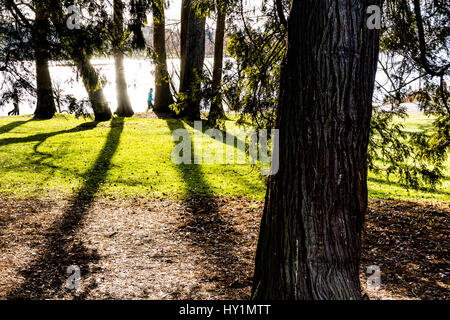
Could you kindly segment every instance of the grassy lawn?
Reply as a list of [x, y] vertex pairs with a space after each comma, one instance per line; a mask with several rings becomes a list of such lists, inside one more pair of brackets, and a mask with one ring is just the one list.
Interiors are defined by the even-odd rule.
[[[184, 126], [188, 131], [193, 132], [193, 128], [180, 120], [120, 119], [98, 124], [69, 116], [59, 116], [49, 121], [31, 121], [26, 117], [0, 118], [0, 192], [23, 197], [50, 196], [66, 196], [82, 189], [86, 191], [97, 191], [102, 195], [114, 197], [128, 196], [163, 197], [182, 197], [190, 195], [243, 195], [255, 198], [263, 198], [265, 182], [259, 175], [259, 171], [249, 165], [175, 165], [171, 160], [171, 154], [175, 144], [171, 132]], [[211, 143], [220, 143], [211, 139], [204, 141], [203, 149]]]
[[[243, 196], [263, 200], [265, 192], [265, 183], [258, 166], [244, 165], [176, 165], [171, 160], [171, 154], [175, 144], [171, 134], [175, 129], [184, 128], [191, 132], [195, 132], [191, 125], [180, 120], [132, 119], [116, 119], [111, 122], [97, 123], [72, 117], [59, 115], [50, 121], [34, 121], [27, 117], [0, 117], [0, 193], [13, 194], [18, 197], [64, 197], [78, 193], [95, 193], [100, 196], [113, 198], [128, 197], [180, 197], [206, 195], [229, 196]], [[387, 181], [385, 176], [369, 174], [369, 195], [373, 198], [444, 200], [450, 200], [450, 170], [447, 170], [447, 177], [443, 185], [435, 191], [406, 190], [394, 181]], [[405, 130], [420, 130], [429, 125], [430, 120], [421, 115], [413, 115], [407, 121]], [[206, 150], [207, 146], [221, 144], [213, 139], [205, 139], [202, 145], [194, 144], [194, 148]], [[238, 130], [233, 121], [226, 124], [228, 131]]]
[[[369, 190], [369, 196], [372, 198], [384, 198], [402, 200], [402, 199], [423, 200], [433, 201], [450, 200], [450, 158], [447, 161], [447, 168], [444, 181], [436, 190], [416, 190], [412, 189], [408, 190], [398, 183], [397, 184], [398, 179], [392, 175], [389, 180], [388, 180], [385, 174], [376, 174], [372, 172], [369, 172], [368, 184]], [[433, 120], [422, 114], [413, 114], [404, 119], [400, 119], [396, 121], [403, 123], [405, 132], [419, 132], [425, 130], [430, 127]]]

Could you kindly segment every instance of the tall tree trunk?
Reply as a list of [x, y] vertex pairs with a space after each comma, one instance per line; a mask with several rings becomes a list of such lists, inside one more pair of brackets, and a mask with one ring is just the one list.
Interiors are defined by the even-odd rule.
[[72, 29], [68, 31], [61, 1], [51, 1], [52, 5], [49, 9], [51, 13], [51, 20], [58, 32], [58, 35], [64, 44], [68, 55], [75, 64], [82, 78], [83, 83], [86, 89], [94, 114], [96, 121], [107, 121], [111, 119], [112, 114], [103, 92], [103, 87], [97, 72], [90, 62], [90, 58], [85, 52], [84, 44], [79, 42], [79, 40]]
[[170, 80], [167, 68], [166, 53], [166, 48], [165, 17], [163, 0], [153, 0], [153, 15], [154, 37], [155, 63], [155, 96], [154, 111], [159, 112], [164, 112], [166, 113], [171, 112], [169, 106], [174, 103], [169, 84]]
[[134, 113], [130, 101], [127, 89], [127, 84], [125, 76], [124, 64], [123, 43], [123, 36], [124, 32], [123, 27], [123, 10], [124, 6], [122, 0], [114, 0], [113, 4], [114, 10], [114, 25], [113, 29], [114, 37], [114, 49], [115, 65], [116, 83], [117, 105], [116, 114], [121, 117], [131, 117]]
[[224, 42], [226, 19], [226, 7], [222, 0], [217, 1], [217, 17], [215, 39], [214, 61], [213, 70], [212, 87], [213, 97], [210, 111], [208, 121], [211, 126], [215, 126], [218, 120], [225, 119], [226, 117], [223, 107], [222, 102], [221, 87], [223, 68], [223, 56]]
[[97, 72], [90, 62], [89, 57], [81, 55], [81, 57], [77, 57], [73, 59], [79, 71], [82, 78], [83, 83], [88, 93], [89, 100], [94, 111], [95, 121], [107, 121], [111, 119], [112, 115], [111, 111], [109, 107], [106, 99], [104, 95], [102, 86]]
[[186, 56], [187, 33], [188, 22], [190, 9], [191, 0], [182, 0], [181, 12], [180, 31], [180, 87], [179, 91], [181, 91], [181, 79], [183, 79], [184, 75]]
[[[362, 227], [367, 208], [367, 152], [372, 101], [379, 46], [379, 30], [369, 30], [366, 25], [367, 2], [347, 0], [306, 0], [292, 2], [288, 28], [288, 51], [281, 78], [281, 89], [277, 123], [280, 133], [279, 155], [280, 159], [279, 171], [269, 181], [257, 252], [252, 296], [256, 299], [361, 299], [359, 272]], [[381, 1], [372, 1], [381, 6]]]
[[45, 6], [45, 2], [41, 1], [35, 1], [35, 20], [33, 34], [35, 50], [36, 79], [37, 97], [37, 104], [34, 117], [38, 119], [50, 119], [54, 116], [56, 109], [53, 94], [52, 83], [49, 68], [49, 45], [47, 37], [49, 20], [48, 19], [48, 11]]
[[187, 97], [182, 110], [179, 115], [191, 119], [200, 119], [200, 100], [201, 80], [205, 55], [205, 28], [206, 18], [197, 16], [196, 10], [190, 9], [192, 0], [190, 0], [187, 26], [186, 41], [186, 52], [183, 61], [181, 62], [184, 66], [183, 77], [180, 79], [181, 83], [180, 93], [184, 94]]
[[119, 117], [132, 117], [134, 114], [129, 97], [127, 89], [127, 84], [125, 76], [124, 67], [124, 58], [123, 54], [120, 50], [115, 52], [115, 64], [116, 84], [117, 108], [115, 112]]

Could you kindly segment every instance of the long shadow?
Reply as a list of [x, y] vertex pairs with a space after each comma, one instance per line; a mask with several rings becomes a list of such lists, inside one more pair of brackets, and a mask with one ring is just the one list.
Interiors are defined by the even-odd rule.
[[[241, 152], [246, 155], [249, 154], [250, 146], [250, 139], [246, 139], [243, 141], [240, 136], [236, 136], [229, 131], [218, 128], [213, 128], [208, 125], [206, 120], [202, 120], [202, 132], [199, 133], [205, 134], [208, 129], [216, 129], [220, 131], [222, 135], [222, 142], [223, 144], [232, 148], [234, 152], [240, 146], [244, 147], [244, 150], [240, 149]], [[242, 183], [247, 185], [251, 185], [253, 189], [258, 189], [258, 185], [244, 178], [245, 174], [241, 174], [235, 171], [235, 178]], [[186, 119], [184, 123], [194, 130], [199, 131], [194, 125], [193, 121], [186, 121]], [[250, 164], [242, 164], [247, 166]], [[253, 167], [252, 169], [249, 173], [253, 171]], [[227, 139], [227, 135], [230, 139]], [[238, 165], [237, 163], [233, 165]]]
[[[367, 181], [382, 184], [388, 186], [393, 186], [402, 188], [407, 189], [407, 186], [401, 183], [384, 180], [380, 178], [377, 178], [369, 177]], [[418, 191], [422, 191], [427, 192], [431, 194], [444, 195], [450, 195], [450, 192], [448, 192], [441, 190], [435, 190], [424, 188], [419, 188]], [[410, 188], [410, 190], [415, 190], [412, 188]]]
[[97, 271], [89, 269], [89, 265], [98, 261], [100, 257], [96, 251], [86, 248], [80, 240], [76, 240], [76, 235], [83, 225], [84, 218], [93, 205], [96, 195], [106, 178], [111, 164], [111, 160], [117, 150], [124, 125], [123, 118], [114, 118], [111, 123], [111, 127], [105, 143], [94, 164], [83, 176], [85, 182], [63, 212], [61, 216], [48, 231], [46, 235], [46, 241], [37, 259], [25, 270], [21, 272], [25, 279], [22, 284], [9, 292], [7, 298], [12, 299], [54, 299], [68, 293], [79, 299], [87, 296], [90, 290], [95, 289], [95, 283], [83, 284], [83, 288], [79, 291], [72, 291], [63, 287], [69, 275], [65, 273], [68, 266], [75, 265], [80, 268], [82, 280], [85, 275]]
[[11, 122], [5, 125], [0, 127], [0, 135], [8, 132], [28, 122], [32, 121], [32, 119], [28, 120], [18, 121]]
[[[242, 236], [220, 213], [219, 199], [215, 196], [214, 192], [202, 173], [201, 166], [193, 164], [189, 165], [182, 164], [176, 166], [185, 184], [185, 198], [183, 202], [187, 212], [183, 217], [184, 223], [179, 229], [180, 235], [187, 238], [191, 245], [196, 248], [201, 248], [204, 252], [205, 262], [203, 266], [203, 277], [211, 281], [220, 281], [225, 287], [233, 282], [233, 288], [242, 287], [249, 285], [248, 283], [234, 283], [235, 279], [241, 279], [245, 271], [245, 266], [241, 263], [235, 248], [236, 238]], [[166, 122], [172, 133], [178, 129], [186, 129], [182, 120], [166, 120]], [[191, 138], [192, 156], [194, 146]]]
[[[97, 125], [97, 122], [91, 122], [87, 123], [84, 123], [78, 126], [71, 129], [52, 133], [34, 135], [29, 137], [19, 138], [11, 138], [0, 140], [0, 147], [3, 140], [9, 141], [5, 145], [9, 144], [9, 142], [13, 141], [17, 141], [17, 143], [21, 142], [30, 141], [39, 141], [34, 147], [35, 153], [41, 155], [42, 158], [38, 161], [34, 161], [34, 164], [47, 167], [52, 170], [58, 169], [61, 170], [60, 168], [43, 163], [42, 159], [52, 157], [52, 154], [45, 154], [38, 151], [38, 147], [46, 141], [46, 139], [59, 134], [78, 132], [94, 129]], [[40, 121], [42, 120], [31, 119], [26, 121], [16, 121], [20, 123], [14, 127], [16, 127], [24, 123], [32, 121]], [[13, 222], [13, 220], [3, 221], [3, 227]], [[12, 170], [21, 170], [19, 168]], [[1, 236], [1, 229], [0, 234]]]
[[96, 122], [88, 122], [78, 125], [78, 126], [68, 130], [63, 130], [54, 132], [44, 133], [23, 137], [13, 138], [6, 138], [0, 140], [0, 147], [11, 144], [31, 142], [42, 142], [49, 138], [57, 135], [78, 132], [85, 131], [94, 129], [98, 123]]
[[[248, 150], [250, 146], [250, 145], [249, 141], [242, 141], [239, 137], [234, 135], [229, 131], [217, 128], [214, 128], [207, 125], [207, 121], [203, 120], [202, 121], [202, 132], [200, 132], [204, 134], [208, 129], [216, 129], [220, 131], [222, 135], [223, 139], [223, 143], [234, 148], [235, 148], [240, 145], [241, 145], [245, 146], [246, 150]], [[185, 123], [191, 127], [192, 129], [197, 130], [195, 127], [193, 122], [189, 121], [185, 121]], [[232, 141], [224, 138], [228, 136], [234, 139]]]
[[153, 112], [157, 117], [158, 119], [169, 120], [167, 119], [172, 119], [176, 118], [175, 114], [170, 112], [163, 112], [153, 111]]

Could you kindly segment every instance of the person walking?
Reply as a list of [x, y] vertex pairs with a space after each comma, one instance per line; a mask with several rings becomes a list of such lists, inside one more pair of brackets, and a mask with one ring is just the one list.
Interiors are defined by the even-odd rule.
[[152, 108], [153, 110], [153, 88], [150, 88], [150, 90], [148, 94], [148, 98], [147, 101], [148, 105], [147, 112], [149, 112]]

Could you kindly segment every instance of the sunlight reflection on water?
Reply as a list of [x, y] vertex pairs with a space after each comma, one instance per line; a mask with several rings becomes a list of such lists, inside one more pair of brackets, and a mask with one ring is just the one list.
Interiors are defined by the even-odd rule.
[[[124, 61], [129, 96], [134, 112], [145, 112], [147, 108], [147, 94], [150, 88], [154, 88], [154, 65], [150, 60], [142, 58], [131, 58]], [[80, 78], [77, 79], [75, 68], [61, 63], [51, 62], [50, 69], [54, 89], [60, 88], [64, 94], [70, 94], [76, 97], [78, 100], [87, 99], [87, 93]], [[116, 97], [114, 59], [92, 59], [91, 61], [94, 66], [106, 80], [107, 82], [104, 88], [104, 93], [111, 109], [114, 112], [117, 106]], [[33, 113], [35, 108], [35, 99], [30, 96], [21, 96], [20, 111], [21, 115]], [[174, 70], [178, 70], [179, 66], [179, 59], [168, 59], [168, 65], [169, 73], [173, 74]], [[6, 116], [8, 111], [12, 110], [12, 102], [0, 111], [0, 116]], [[178, 81], [177, 77], [173, 76], [173, 81], [176, 88], [178, 87]]]
[[[129, 96], [135, 113], [145, 112], [147, 108], [147, 95], [150, 88], [154, 88], [154, 64], [149, 59], [139, 58], [126, 58], [124, 63]], [[79, 100], [87, 99], [87, 94], [81, 79], [76, 76], [75, 68], [70, 66], [65, 65], [61, 62], [51, 62], [50, 69], [54, 89], [61, 89], [63, 94], [70, 94], [74, 96]], [[117, 105], [115, 83], [115, 76], [114, 59], [105, 59], [92, 59], [91, 61], [94, 66], [107, 81], [104, 87], [104, 93], [110, 107], [113, 112], [117, 109]], [[28, 96], [21, 96], [20, 111], [20, 115], [25, 115], [34, 113], [36, 103], [34, 97]], [[176, 89], [179, 85], [179, 80], [176, 75], [179, 71], [179, 59], [168, 59], [168, 69]], [[409, 114], [420, 113], [417, 104], [413, 103], [403, 104]], [[377, 74], [377, 82], [386, 85], [388, 81], [385, 75], [379, 70]], [[13, 107], [11, 102], [2, 109], [0, 109], [0, 116], [5, 116]], [[374, 93], [374, 105], [379, 105], [382, 98], [381, 93], [379, 90]], [[213, 58], [206, 58], [205, 63], [209, 70], [212, 70]], [[416, 90], [419, 86], [419, 82], [417, 80], [409, 85]], [[390, 110], [390, 105], [385, 105], [380, 108], [386, 110]], [[223, 109], [227, 110], [226, 104]]]

